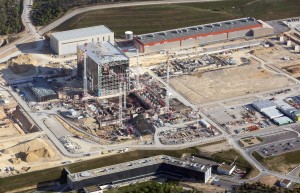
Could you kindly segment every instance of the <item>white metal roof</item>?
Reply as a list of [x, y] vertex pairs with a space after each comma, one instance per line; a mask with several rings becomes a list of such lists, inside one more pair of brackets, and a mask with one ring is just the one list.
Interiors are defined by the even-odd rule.
[[100, 26], [96, 26], [90, 27], [77, 29], [65, 31], [59, 32], [55, 32], [51, 34], [51, 35], [59, 41], [63, 41], [75, 39], [86, 37], [99, 35], [102, 34], [112, 33], [112, 31], [110, 29], [103, 25], [98, 25]]
[[262, 101], [257, 101], [252, 103], [253, 106], [257, 109], [261, 110], [265, 108], [276, 108], [276, 104], [272, 101], [268, 100], [260, 100]]
[[86, 55], [92, 59], [93, 61], [99, 65], [107, 64], [110, 65], [110, 62], [113, 66], [114, 64], [112, 63], [120, 61], [129, 60], [128, 57], [125, 56], [123, 52], [119, 50], [114, 46], [110, 43], [105, 41], [106, 42], [92, 42], [85, 45], [82, 45], [78, 47], [83, 51], [86, 50]]
[[274, 121], [275, 122], [279, 124], [280, 125], [289, 123], [293, 122], [291, 119], [285, 116], [281, 117], [280, 117], [273, 119]]
[[283, 116], [283, 114], [278, 110], [274, 108], [275, 109], [266, 109], [262, 111], [265, 115], [271, 119], [272, 119]]

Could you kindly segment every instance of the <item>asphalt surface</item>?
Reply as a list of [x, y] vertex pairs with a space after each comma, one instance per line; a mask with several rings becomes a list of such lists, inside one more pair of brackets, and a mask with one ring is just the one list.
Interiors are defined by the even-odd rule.
[[280, 132], [272, 135], [262, 136], [261, 137], [263, 138], [263, 142], [261, 143], [265, 144], [272, 143], [278, 141], [286, 140], [287, 139], [296, 138], [298, 137], [297, 133], [289, 131], [282, 131], [284, 132]]
[[63, 126], [54, 116], [50, 116], [44, 119], [44, 123], [52, 132], [58, 139], [65, 136], [69, 135], [72, 136], [73, 134], [71, 133], [63, 127]]
[[300, 140], [297, 136], [297, 138], [289, 139], [282, 141], [277, 141], [258, 148], [253, 150], [256, 151], [264, 157], [273, 156], [280, 155], [278, 154], [286, 153], [291, 151], [295, 151], [300, 149]]

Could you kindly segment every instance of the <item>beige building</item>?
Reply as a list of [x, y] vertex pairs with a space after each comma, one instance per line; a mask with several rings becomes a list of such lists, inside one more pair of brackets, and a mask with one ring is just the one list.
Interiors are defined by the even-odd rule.
[[60, 55], [75, 54], [77, 51], [77, 46], [84, 45], [85, 43], [96, 42], [102, 42], [106, 41], [112, 43], [110, 44], [114, 44], [114, 32], [113, 32], [107, 27], [103, 25], [98, 26], [90, 27], [78, 29], [66, 31], [52, 33], [50, 36], [50, 44], [51, 48], [56, 54]]

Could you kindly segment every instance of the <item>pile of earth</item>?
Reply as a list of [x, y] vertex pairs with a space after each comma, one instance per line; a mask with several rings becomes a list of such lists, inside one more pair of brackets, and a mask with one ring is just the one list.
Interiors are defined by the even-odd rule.
[[300, 66], [299, 65], [296, 65], [286, 68], [287, 71], [293, 74], [297, 74], [300, 73]]
[[38, 62], [37, 60], [33, 58], [31, 54], [23, 54], [25, 55], [20, 55], [12, 59], [7, 62], [9, 68], [16, 74], [21, 74], [29, 71], [34, 68], [34, 66], [38, 64]]
[[27, 142], [21, 143], [12, 147], [6, 149], [1, 153], [8, 154], [13, 154], [17, 157], [15, 158], [19, 158], [23, 161], [28, 162], [35, 162], [45, 158], [51, 158], [55, 157], [55, 153], [48, 143], [47, 144], [44, 140], [40, 139], [37, 138]]

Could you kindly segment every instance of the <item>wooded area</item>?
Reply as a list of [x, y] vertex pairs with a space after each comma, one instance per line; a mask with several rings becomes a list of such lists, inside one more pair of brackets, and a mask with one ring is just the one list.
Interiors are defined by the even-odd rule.
[[17, 33], [21, 31], [22, 29], [22, 23], [20, 20], [20, 16], [22, 12], [22, 5], [21, 0], [0, 0], [0, 35], [4, 35], [8, 34]]
[[265, 185], [259, 182], [256, 182], [251, 184], [247, 183], [243, 184], [239, 186], [233, 187], [233, 188], [232, 192], [235, 193], [300, 193], [300, 189], [292, 189], [294, 190], [289, 189], [281, 188], [274, 186], [270, 187], [272, 186]]

